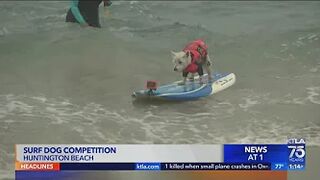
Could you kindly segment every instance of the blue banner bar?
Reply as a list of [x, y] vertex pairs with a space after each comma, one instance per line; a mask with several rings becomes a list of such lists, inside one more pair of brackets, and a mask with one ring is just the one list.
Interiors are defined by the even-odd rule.
[[233, 145], [224, 145], [224, 162], [235, 162], [256, 163], [262, 162], [277, 163], [283, 163], [288, 162], [288, 155], [287, 157], [288, 152], [287, 145], [281, 144], [274, 145], [266, 144], [237, 144]]
[[151, 171], [160, 171], [158, 170], [167, 171], [173, 171], [171, 170], [177, 171], [182, 170], [180, 171], [209, 170], [219, 171], [222, 170], [271, 170], [271, 163], [60, 163], [60, 170], [64, 171], [65, 170], [128, 170]]

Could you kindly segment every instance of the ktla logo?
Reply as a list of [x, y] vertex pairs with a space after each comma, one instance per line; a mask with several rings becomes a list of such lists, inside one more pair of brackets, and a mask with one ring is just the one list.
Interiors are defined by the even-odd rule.
[[305, 150], [305, 146], [303, 145], [298, 146], [290, 145], [287, 147], [292, 150], [291, 151], [289, 157], [290, 158], [296, 157], [297, 158], [304, 158], [306, 154]]
[[305, 147], [305, 143], [304, 139], [290, 139], [288, 142], [288, 148], [290, 151], [289, 157], [289, 161], [294, 162], [304, 162], [304, 161], [306, 154]]

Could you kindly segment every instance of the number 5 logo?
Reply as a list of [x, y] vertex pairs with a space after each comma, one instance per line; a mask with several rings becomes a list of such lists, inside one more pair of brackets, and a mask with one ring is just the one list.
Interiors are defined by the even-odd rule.
[[298, 158], [304, 158], [306, 153], [304, 147], [305, 146], [289, 146], [287, 147], [291, 149], [291, 151], [289, 157], [290, 158], [292, 158], [294, 156]]

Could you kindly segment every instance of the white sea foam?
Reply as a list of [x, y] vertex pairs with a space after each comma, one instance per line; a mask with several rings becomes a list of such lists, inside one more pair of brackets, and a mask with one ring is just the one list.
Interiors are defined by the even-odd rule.
[[260, 103], [256, 100], [254, 100], [250, 98], [242, 98], [246, 101], [243, 103], [239, 104], [240, 108], [243, 108], [246, 112], [247, 110], [247, 109], [254, 106], [255, 105], [259, 104]]
[[320, 104], [320, 87], [318, 86], [314, 86], [316, 87], [310, 87], [306, 88], [306, 92], [307, 96], [305, 97], [293, 97], [289, 96], [283, 97], [285, 98], [279, 101], [289, 104], [304, 105], [308, 103], [317, 104], [317, 105]]
[[140, 1], [130, 1], [130, 3], [131, 5], [136, 4], [140, 3], [138, 2]]
[[310, 87], [306, 88], [308, 95], [306, 99], [315, 104], [320, 104], [320, 87], [318, 86], [316, 87]]

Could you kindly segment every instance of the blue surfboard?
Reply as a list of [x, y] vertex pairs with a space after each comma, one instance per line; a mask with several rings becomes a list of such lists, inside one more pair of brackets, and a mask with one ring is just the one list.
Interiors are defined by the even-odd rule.
[[[235, 83], [236, 79], [235, 74], [231, 73], [212, 73], [211, 75], [213, 80], [212, 82], [203, 84], [199, 82], [199, 77], [195, 77], [194, 81], [189, 80], [183, 85], [179, 85], [180, 81], [174, 82], [170, 84], [164, 85], [159, 87], [155, 90], [141, 90], [133, 92], [132, 96], [136, 99], [156, 98], [166, 100], [180, 101], [195, 100], [204, 97], [206, 97], [221, 91], [231, 86]], [[208, 75], [206, 73], [203, 77], [204, 81], [207, 82]]]

